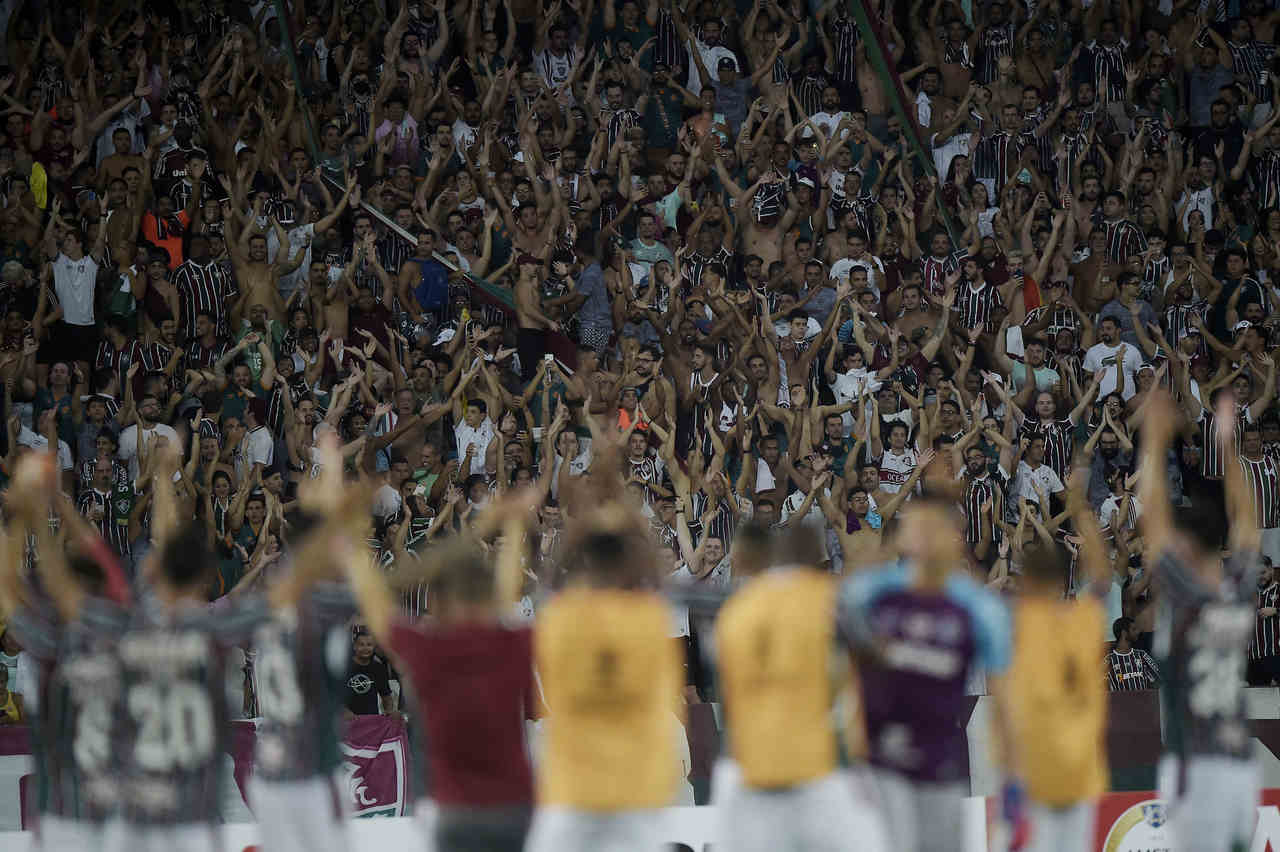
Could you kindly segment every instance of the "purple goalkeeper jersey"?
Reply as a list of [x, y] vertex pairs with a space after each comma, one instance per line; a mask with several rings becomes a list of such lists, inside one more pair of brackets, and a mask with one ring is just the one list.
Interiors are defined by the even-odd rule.
[[940, 591], [927, 591], [913, 587], [911, 565], [897, 563], [856, 575], [845, 582], [841, 592], [839, 617], [841, 632], [852, 645], [870, 653], [861, 668], [863, 700], [872, 765], [896, 771], [915, 781], [952, 782], [967, 778], [966, 681], [971, 669], [999, 672], [1010, 664], [1010, 619], [1004, 603], [962, 573], [951, 576]]

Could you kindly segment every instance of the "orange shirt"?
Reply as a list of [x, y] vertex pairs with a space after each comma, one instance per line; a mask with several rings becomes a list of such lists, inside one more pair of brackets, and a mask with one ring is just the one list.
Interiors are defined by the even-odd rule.
[[170, 259], [169, 268], [174, 271], [183, 261], [183, 237], [189, 224], [190, 216], [183, 210], [173, 215], [181, 225], [181, 229], [174, 229], [167, 223], [162, 223], [154, 213], [148, 212], [143, 216], [141, 227], [143, 236], [154, 245], [165, 248], [169, 253]]

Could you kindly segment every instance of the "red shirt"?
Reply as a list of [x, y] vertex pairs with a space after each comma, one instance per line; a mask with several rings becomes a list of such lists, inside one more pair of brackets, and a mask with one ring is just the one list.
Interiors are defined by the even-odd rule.
[[463, 624], [423, 629], [398, 620], [391, 630], [390, 648], [412, 685], [424, 723], [427, 743], [429, 788], [433, 799], [442, 806], [479, 807], [507, 807], [534, 803], [533, 777], [526, 747], [524, 722], [535, 706], [531, 631], [486, 624]]

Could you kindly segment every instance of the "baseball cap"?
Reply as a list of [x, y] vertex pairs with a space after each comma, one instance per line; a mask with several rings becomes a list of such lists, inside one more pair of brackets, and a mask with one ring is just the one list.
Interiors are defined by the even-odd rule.
[[717, 69], [728, 69], [737, 70], [737, 63], [733, 58], [725, 56], [720, 58], [717, 64]]
[[536, 257], [531, 254], [525, 253], [519, 256], [517, 263], [518, 266], [531, 265], [540, 265], [541, 261]]
[[812, 189], [816, 189], [814, 181], [810, 178], [806, 176], [802, 176], [796, 180], [797, 185], [803, 185], [807, 186]]
[[1233, 332], [1237, 334], [1252, 327], [1252, 323], [1246, 320], [1239, 320], [1233, 328]]

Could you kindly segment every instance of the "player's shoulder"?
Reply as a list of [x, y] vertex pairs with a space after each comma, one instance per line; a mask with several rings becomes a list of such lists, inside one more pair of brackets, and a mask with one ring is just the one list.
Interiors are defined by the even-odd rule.
[[911, 577], [911, 570], [905, 560], [891, 560], [865, 569], [842, 581], [839, 592], [840, 603], [842, 607], [872, 606], [880, 597], [905, 589], [909, 584]]
[[975, 580], [966, 572], [955, 572], [948, 578], [945, 589], [947, 597], [955, 604], [968, 613], [971, 618], [980, 625], [987, 626], [998, 624], [1009, 624], [1009, 607], [1001, 597]]

